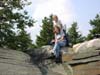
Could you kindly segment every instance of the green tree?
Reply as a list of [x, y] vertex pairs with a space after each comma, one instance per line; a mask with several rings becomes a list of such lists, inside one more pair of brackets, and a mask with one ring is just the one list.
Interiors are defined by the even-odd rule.
[[26, 0], [25, 1], [23, 0], [3, 0], [1, 1], [0, 2], [0, 8], [1, 6], [0, 13], [0, 47], [4, 47], [5, 46], [12, 49], [18, 49], [22, 50], [21, 49], [23, 50], [28, 48], [28, 45], [26, 44], [31, 44], [32, 41], [31, 40], [29, 34], [27, 34], [25, 30], [27, 26], [28, 27], [29, 27], [33, 26], [34, 20], [30, 17], [28, 15], [27, 11], [23, 10], [25, 9], [23, 8], [31, 3]]
[[97, 14], [95, 18], [96, 19], [90, 20], [90, 24], [92, 27], [93, 28], [89, 31], [91, 32], [89, 33], [87, 38], [88, 40], [93, 39], [94, 35], [99, 34], [100, 34], [100, 14]]
[[84, 37], [81, 36], [83, 35], [79, 33], [77, 25], [77, 22], [73, 22], [73, 23], [69, 29], [68, 31], [70, 43], [73, 45], [74, 44], [79, 43], [84, 41]]
[[52, 16], [50, 16], [50, 18], [45, 17], [42, 21], [42, 30], [40, 32], [40, 36], [37, 36], [37, 38], [36, 43], [38, 47], [40, 47], [44, 45], [47, 45], [52, 38], [53, 40], [53, 34], [54, 36], [53, 29]]
[[26, 50], [32, 45], [32, 40], [30, 38], [29, 34], [26, 34], [26, 31], [22, 31], [18, 33], [20, 34], [17, 35], [17, 47], [18, 45], [17, 49], [25, 51]]

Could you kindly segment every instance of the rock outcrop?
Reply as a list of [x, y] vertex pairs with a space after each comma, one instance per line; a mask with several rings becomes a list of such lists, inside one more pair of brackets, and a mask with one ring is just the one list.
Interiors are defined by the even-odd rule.
[[[66, 48], [68, 47], [62, 48], [62, 53], [63, 51], [62, 57], [63, 63], [59, 65], [55, 64], [54, 61], [49, 61], [51, 60], [47, 59], [43, 61], [44, 65], [48, 67], [48, 69], [54, 71], [52, 72], [56, 72], [62, 75], [99, 75], [100, 73], [100, 39], [95, 39], [88, 41], [74, 45], [73, 48]], [[49, 46], [45, 46], [40, 49], [43, 50], [45, 52], [47, 53], [45, 54], [50, 54], [48, 53], [51, 48], [53, 47]], [[49, 55], [46, 55], [47, 58]]]
[[54, 61], [54, 59], [48, 58], [51, 56], [49, 52], [52, 48], [52, 46], [44, 46], [40, 48], [36, 49], [29, 49], [27, 52], [28, 54], [18, 51], [7, 49], [0, 48], [0, 75], [100, 75], [100, 39], [95, 39], [93, 40], [92, 40], [85, 42], [74, 45], [73, 48], [67, 48], [69, 47], [62, 48], [62, 59], [63, 63], [59, 64], [56, 64]]
[[0, 48], [0, 75], [41, 75], [41, 73], [38, 68], [33, 65], [30, 60], [30, 56], [22, 52], [13, 50]]
[[[43, 65], [41, 65], [41, 62], [37, 60], [36, 60], [37, 63], [37, 61], [40, 62], [36, 64], [33, 62], [32, 61], [31, 57], [27, 54], [20, 51], [17, 51], [9, 49], [0, 48], [0, 75], [61, 75], [61, 74], [51, 71], [53, 70], [46, 69], [48, 68]], [[39, 51], [38, 54], [36, 55], [39, 55]], [[39, 60], [41, 59], [40, 57]], [[35, 61], [35, 60], [32, 60], [34, 61]]]
[[87, 53], [88, 48], [100, 49], [100, 39], [98, 38], [99, 39], [95, 39], [81, 43], [77, 44], [73, 46], [73, 50], [75, 53], [80, 52], [85, 52], [86, 51]]

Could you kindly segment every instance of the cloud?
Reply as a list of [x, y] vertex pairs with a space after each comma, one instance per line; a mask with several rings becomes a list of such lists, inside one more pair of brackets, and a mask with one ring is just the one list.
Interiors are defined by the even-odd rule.
[[33, 18], [35, 18], [39, 20], [44, 18], [42, 17], [49, 16], [50, 14], [54, 14], [58, 15], [58, 16], [63, 22], [64, 23], [71, 21], [73, 16], [74, 16], [73, 11], [72, 5], [70, 0], [37, 0], [37, 4], [33, 14]]

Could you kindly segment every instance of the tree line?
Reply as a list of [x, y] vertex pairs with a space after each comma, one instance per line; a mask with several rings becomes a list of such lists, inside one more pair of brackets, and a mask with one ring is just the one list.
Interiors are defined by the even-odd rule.
[[[24, 7], [31, 4], [31, 3], [27, 1], [29, 0], [24, 1], [20, 0], [10, 0], [12, 1], [6, 0], [2, 0], [4, 1], [0, 1], [0, 47], [4, 48], [5, 47], [16, 50], [26, 51], [28, 48], [32, 48], [41, 47], [41, 46], [49, 44], [50, 40], [53, 38], [54, 38], [53, 30], [52, 15], [49, 17], [44, 17], [42, 21], [42, 30], [40, 31], [40, 35], [37, 35], [36, 44], [33, 44], [31, 39], [30, 36], [25, 29], [28, 27], [33, 27], [35, 22], [33, 18], [29, 16], [27, 11], [23, 9], [25, 8]], [[73, 22], [71, 26], [68, 30], [68, 32], [67, 32], [69, 36], [70, 42], [72, 45], [77, 43], [84, 42], [82, 41], [93, 39], [94, 35], [96, 34], [100, 34], [100, 14], [97, 14], [96, 17], [89, 22], [92, 28], [89, 32], [89, 34], [88, 35], [84, 37], [80, 32], [79, 30], [78, 32], [78, 24], [77, 22]]]
[[[81, 33], [81, 31], [78, 31], [78, 24], [79, 23], [75, 22], [72, 23], [70, 28], [68, 28], [68, 31], [66, 33], [68, 34], [69, 42], [71, 45], [72, 45], [83, 42], [83, 41], [90, 40], [94, 38], [94, 35], [99, 34], [100, 34], [100, 14], [97, 14], [95, 18], [92, 20], [90, 20], [89, 24], [90, 24], [92, 28], [93, 29], [89, 30], [89, 34], [87, 36], [83, 36]], [[45, 45], [49, 44], [47, 43], [51, 41], [49, 40], [52, 40], [54, 34], [52, 33], [53, 29], [52, 31], [53, 27], [53, 25], [51, 15], [49, 18], [45, 17], [42, 22], [42, 30], [40, 31], [40, 35], [38, 36], [37, 37], [36, 43], [37, 47], [41, 47], [41, 46]]]

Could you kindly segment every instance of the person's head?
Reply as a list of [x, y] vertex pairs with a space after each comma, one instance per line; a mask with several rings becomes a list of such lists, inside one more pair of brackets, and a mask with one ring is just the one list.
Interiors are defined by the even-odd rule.
[[59, 34], [60, 32], [60, 28], [57, 26], [55, 26], [54, 29], [54, 33]]
[[57, 23], [58, 19], [57, 15], [53, 15], [52, 17], [53, 21], [56, 21]]

